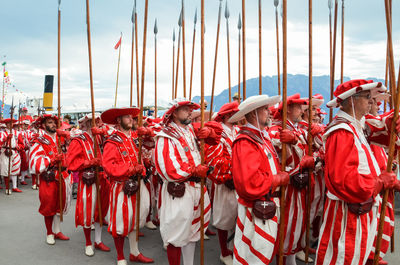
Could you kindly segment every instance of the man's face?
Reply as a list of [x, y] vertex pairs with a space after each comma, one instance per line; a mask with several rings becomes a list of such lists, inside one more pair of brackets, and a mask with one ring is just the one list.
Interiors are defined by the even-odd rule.
[[[316, 117], [316, 107], [314, 106], [312, 106], [311, 115], [312, 115], [311, 119], [314, 120]], [[308, 105], [307, 107], [304, 111], [304, 116], [303, 114], [304, 119], [308, 121], [309, 107]]]
[[27, 110], [23, 110], [22, 112], [23, 116], [25, 116], [29, 113], [28, 112]]
[[268, 126], [269, 124], [270, 117], [270, 113], [269, 106], [267, 105], [262, 107], [261, 107], [256, 110], [258, 118], [258, 122], [261, 128], [260, 128], [261, 130]]
[[28, 130], [29, 126], [28, 124], [24, 124], [23, 127], [24, 130]]
[[51, 133], [55, 133], [57, 128], [57, 125], [54, 119], [51, 119], [47, 118], [44, 123], [44, 128], [47, 132]]
[[133, 124], [132, 128], [133, 130], [137, 130], [139, 126], [138, 123], [138, 117], [131, 118], [133, 119]]
[[367, 114], [370, 110], [373, 103], [373, 101], [371, 98], [371, 96], [370, 91], [363, 91], [354, 95], [353, 98], [354, 105], [354, 109], [357, 115], [361, 116], [361, 117]]
[[302, 118], [303, 112], [303, 110], [300, 104], [292, 104], [288, 106], [288, 119], [292, 121], [293, 122], [300, 122]]
[[103, 124], [102, 120], [99, 118], [98, 117], [95, 121], [95, 123], [97, 127], [101, 127]]
[[173, 115], [173, 119], [175, 123], [177, 121], [180, 123], [184, 125], [189, 125], [191, 122], [191, 117], [193, 109], [191, 107], [187, 106], [182, 106], [180, 107], [174, 111]]
[[371, 116], [372, 115], [376, 116], [378, 115], [379, 105], [378, 107], [378, 103], [375, 98], [374, 100], [373, 98], [370, 111]]
[[120, 126], [125, 130], [129, 130], [133, 128], [133, 120], [131, 115], [125, 115], [118, 117], [117, 120], [118, 121]]

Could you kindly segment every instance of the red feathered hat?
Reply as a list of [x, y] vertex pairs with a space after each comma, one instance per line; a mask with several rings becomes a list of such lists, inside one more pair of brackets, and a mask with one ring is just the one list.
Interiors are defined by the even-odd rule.
[[214, 120], [217, 122], [221, 122], [224, 116], [229, 114], [233, 114], [239, 111], [238, 107], [239, 105], [239, 103], [235, 101], [232, 101], [234, 102], [224, 104], [220, 109], [216, 116]]
[[177, 99], [179, 98], [175, 99], [170, 103], [170, 107], [165, 113], [163, 117], [163, 124], [166, 124], [170, 122], [171, 121], [172, 113], [177, 109], [180, 107], [184, 106], [188, 106], [195, 110], [200, 108], [200, 105], [186, 99]]
[[2, 119], [1, 123], [8, 124], [11, 122], [11, 119], [13, 124], [14, 124], [18, 121], [15, 119], [8, 118], [3, 120]]
[[58, 125], [58, 117], [56, 115], [48, 114], [42, 114], [44, 115], [40, 115], [37, 119], [37, 123], [40, 124], [44, 123], [46, 119], [51, 119], [55, 120], [55, 121]]
[[134, 118], [137, 117], [141, 109], [132, 107], [133, 108], [112, 108], [107, 110], [101, 114], [101, 119], [104, 123], [111, 124], [117, 124], [117, 118], [126, 115], [130, 115]]

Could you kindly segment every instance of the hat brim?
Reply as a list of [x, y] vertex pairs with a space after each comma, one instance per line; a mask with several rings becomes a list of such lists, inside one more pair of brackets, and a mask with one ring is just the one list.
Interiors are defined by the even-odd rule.
[[117, 118], [126, 115], [130, 115], [134, 118], [137, 117], [140, 111], [140, 109], [138, 108], [111, 108], [102, 113], [101, 116], [100, 116], [103, 122], [109, 124], [117, 124]]
[[237, 122], [243, 119], [245, 116], [247, 114], [254, 110], [259, 108], [263, 106], [271, 106], [276, 104], [280, 102], [281, 100], [281, 96], [277, 95], [277, 96], [268, 97], [267, 95], [259, 95], [261, 96], [256, 96], [250, 97], [248, 98], [239, 105], [239, 111], [234, 114], [229, 120], [228, 122], [233, 123]]
[[184, 106], [188, 106], [194, 110], [200, 109], [200, 105], [191, 101], [182, 101], [177, 103], [176, 103], [164, 114], [162, 123], [165, 124], [169, 123], [171, 121], [172, 113], [179, 108]]

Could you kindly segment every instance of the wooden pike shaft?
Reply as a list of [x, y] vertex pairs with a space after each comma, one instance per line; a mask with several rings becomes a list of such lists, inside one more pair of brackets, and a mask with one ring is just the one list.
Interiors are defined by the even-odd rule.
[[[389, 63], [389, 49], [387, 44], [386, 56], [385, 73], [385, 87], [388, 87], [388, 77], [389, 71], [388, 73]], [[387, 106], [387, 101], [385, 98], [384, 103], [384, 113], [386, 112]], [[389, 102], [391, 106], [391, 101], [389, 98]]]
[[243, 58], [243, 99], [244, 101], [246, 98], [246, 39], [245, 20], [245, 0], [242, 0], [242, 41], [243, 45], [242, 43], [243, 54], [242, 52]]
[[[332, 54], [332, 63], [330, 80], [331, 96], [331, 100], [333, 99], [333, 95], [335, 76], [335, 69], [336, 53], [336, 49], [337, 29], [337, 20], [338, 8], [338, 4], [337, 0], [335, 0], [334, 28], [333, 35], [333, 42], [332, 47], [333, 45]], [[333, 113], [332, 108], [330, 108], [329, 119], [330, 123], [331, 122], [333, 117]]]
[[[309, 0], [309, 91], [308, 124], [308, 155], [311, 156], [313, 155], [312, 151], [312, 147], [313, 137], [311, 133], [312, 123], [312, 112], [313, 108], [312, 102], [313, 86], [312, 78], [313, 74], [312, 53], [313, 49], [312, 48], [312, 0]], [[310, 221], [311, 205], [312, 201], [311, 196], [311, 191], [312, 183], [311, 183], [313, 171], [312, 168], [308, 170], [309, 175], [308, 184], [307, 197], [306, 220], [306, 236], [305, 259], [305, 263], [307, 264], [309, 259], [310, 239]]]
[[259, 95], [263, 94], [262, 93], [262, 11], [261, 0], [259, 0], [258, 3], [258, 8], [259, 26]]
[[122, 43], [122, 39], [121, 37], [121, 42], [119, 46], [118, 64], [117, 69], [116, 87], [115, 94], [115, 98], [114, 107], [118, 106], [117, 105], [117, 101], [118, 87], [119, 75], [120, 61], [121, 49]]
[[137, 18], [137, 13], [135, 13], [135, 45], [136, 63], [136, 76], [137, 94], [137, 106], [138, 108], [140, 103], [140, 99], [139, 74], [139, 60], [138, 43], [138, 35]]
[[173, 43], [172, 63], [172, 99], [171, 97], [172, 101], [175, 97], [175, 91], [174, 93], [175, 89], [174, 83], [175, 71], [175, 40]]
[[211, 101], [210, 108], [209, 121], [211, 121], [213, 112], [214, 102], [215, 81], [216, 77], [217, 60], [218, 56], [219, 35], [220, 29], [221, 12], [222, 8], [222, 1], [220, 1], [218, 15], [218, 22], [217, 27], [216, 44], [215, 49], [214, 62], [213, 75], [212, 84]]
[[[283, 97], [282, 98], [283, 103], [282, 116], [282, 129], [286, 129], [287, 111], [287, 0], [283, 0], [282, 6], [283, 8], [282, 20], [283, 40], [283, 74], [282, 79], [283, 83], [282, 92]], [[278, 264], [283, 265], [283, 255], [284, 235], [285, 213], [285, 205], [286, 201], [285, 200], [286, 186], [281, 186], [280, 214], [279, 233], [279, 251], [278, 253], [279, 257]], [[285, 171], [286, 167], [286, 155], [287, 157], [286, 148], [286, 144], [282, 143], [282, 155], [281, 153], [282, 160], [281, 167], [281, 171]]]
[[135, 28], [133, 24], [132, 26], [132, 35], [131, 52], [131, 67], [130, 84], [130, 107], [134, 106], [133, 105], [133, 80], [134, 56], [134, 46], [135, 40], [134, 42], [135, 36]]
[[[57, 79], [58, 101], [58, 126], [56, 127], [60, 128], [61, 126], [61, 109], [60, 84], [60, 38], [61, 16], [61, 12], [59, 8], [58, 11], [58, 36], [57, 61], [57, 73], [58, 77]], [[62, 162], [58, 162], [59, 184], [59, 199], [60, 219], [61, 223], [63, 220], [63, 202], [62, 197], [63, 199], [62, 184]], [[58, 146], [58, 153], [62, 155], [61, 142], [59, 137], [57, 142]], [[11, 127], [10, 131], [10, 133], [12, 129]], [[11, 159], [10, 157], [9, 160]]]
[[[86, 0], [86, 14], [87, 28], [88, 50], [89, 64], [90, 86], [91, 103], [92, 113], [92, 127], [96, 127], [95, 118], [94, 92], [93, 85], [92, 62], [91, 47], [90, 21], [90, 17], [89, 0]], [[104, 225], [103, 224], [103, 221], [101, 207], [101, 200], [100, 196], [97, 196], [97, 200], [99, 215], [100, 226]], [[97, 143], [97, 139], [94, 135], [93, 139], [94, 143], [94, 154], [95, 158], [97, 158], [99, 150], [98, 141]], [[95, 173], [96, 171], [96, 187], [98, 191], [99, 189], [99, 184], [100, 186], [99, 177], [99, 169], [96, 165]]]
[[[332, 38], [332, 18], [331, 9], [330, 7], [329, 16], [329, 35], [330, 53], [330, 76], [332, 72], [332, 45], [333, 47]], [[333, 109], [331, 108], [329, 108], [329, 123], [332, 119], [333, 113]], [[332, 87], [330, 82], [330, 100], [334, 99], [333, 98], [333, 85]]]
[[227, 18], [226, 22], [227, 38], [227, 51], [228, 69], [228, 77], [229, 95], [229, 101], [230, 103], [232, 99], [231, 82], [231, 77], [230, 60], [230, 45], [229, 28], [229, 21]]
[[[148, 0], [145, 0], [145, 11], [144, 22], [143, 43], [142, 66], [141, 77], [140, 110], [138, 122], [139, 127], [143, 126], [143, 116], [144, 98], [144, 94], [145, 72], [146, 47], [147, 35], [147, 31], [148, 9]], [[139, 232], [140, 210], [140, 195], [141, 177], [139, 173], [138, 176], [138, 183], [137, 200], [136, 211], [137, 209], [136, 218], [136, 241], [139, 241]], [[141, 164], [142, 162], [142, 149], [143, 141], [142, 137], [139, 137], [139, 144], [138, 163]]]
[[[390, 135], [390, 141], [389, 146], [388, 159], [386, 171], [388, 172], [392, 172], [392, 165], [394, 158], [395, 139], [396, 135], [394, 131], [395, 126], [399, 115], [399, 110], [400, 98], [398, 92], [400, 88], [400, 80], [399, 78], [398, 83], [397, 90], [395, 94], [394, 115], [391, 126]], [[389, 71], [390, 83], [395, 85], [395, 70], [393, 53], [392, 32], [390, 3], [389, 0], [384, 0], [385, 4], [385, 8], [387, 31], [387, 39], [389, 47], [389, 60], [390, 64]], [[383, 228], [385, 222], [385, 218], [380, 218], [379, 220], [378, 233], [376, 239], [376, 243], [374, 259], [373, 265], [377, 265], [379, 261], [382, 240]], [[386, 216], [386, 209], [389, 192], [387, 188], [384, 192], [383, 200], [381, 207], [380, 216]], [[400, 70], [399, 72], [399, 77], [400, 77]]]
[[341, 69], [340, 82], [343, 83], [343, 79], [344, 65], [344, 0], [342, 0], [342, 8], [341, 25]]
[[189, 96], [189, 100], [193, 99], [192, 98], [192, 89], [193, 73], [194, 59], [195, 43], [196, 32], [196, 28], [195, 26], [193, 32], [192, 49], [192, 53], [191, 58], [192, 56], [191, 63], [191, 68], [190, 81]]
[[[201, 69], [200, 73], [201, 83], [201, 129], [204, 125], [204, 106], [205, 108], [204, 99], [204, 55], [205, 57], [204, 48], [204, 25], [205, 21], [204, 12], [204, 0], [201, 0]], [[200, 192], [201, 195], [200, 200], [200, 208], [201, 212], [200, 219], [200, 265], [204, 265], [204, 192]], [[204, 162], [204, 139], [201, 142], [201, 159], [202, 165]], [[203, 191], [205, 183], [205, 179], [201, 177], [201, 191]]]
[[278, 88], [278, 94], [281, 95], [281, 86], [280, 69], [280, 57], [279, 40], [279, 31], [278, 14], [278, 10], [276, 7], [275, 11], [276, 25], [276, 31], [277, 55], [277, 70]]
[[174, 98], [177, 98], [178, 83], [179, 73], [179, 62], [180, 52], [181, 34], [181, 27], [179, 27], [178, 38], [177, 58], [176, 64], [175, 81], [174, 80], [175, 84]]
[[186, 98], [186, 60], [185, 41], [185, 25], [184, 0], [182, 0], [182, 57], [183, 75], [183, 97]]
[[242, 96], [241, 95], [241, 32], [239, 29], [238, 40], [238, 100], [239, 104], [240, 104]]
[[155, 108], [154, 112], [154, 116], [156, 119], [157, 115], [157, 38], [155, 34], [155, 67], [154, 71], [155, 77], [155, 104], [154, 108]]

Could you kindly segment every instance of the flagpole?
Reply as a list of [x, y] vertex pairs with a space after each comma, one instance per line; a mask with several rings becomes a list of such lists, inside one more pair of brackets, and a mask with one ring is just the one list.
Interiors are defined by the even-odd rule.
[[197, 17], [197, 7], [196, 9], [194, 19], [193, 39], [192, 44], [192, 51], [191, 68], [190, 83], [189, 96], [189, 100], [193, 99], [192, 98], [192, 90], [193, 72], [194, 60], [195, 42], [196, 31]]
[[182, 55], [183, 65], [182, 63], [183, 69], [183, 97], [186, 98], [186, 61], [185, 42], [185, 25], [184, 0], [182, 0], [182, 39]]
[[[92, 115], [92, 127], [96, 127], [95, 118], [94, 92], [93, 85], [92, 63], [91, 46], [90, 23], [90, 17], [89, 12], [90, 14], [89, 5], [89, 0], [86, 0], [86, 16], [87, 30], [88, 50], [89, 66], [90, 88], [91, 101]], [[103, 218], [101, 208], [101, 200], [100, 196], [97, 196], [97, 201], [99, 220], [100, 226], [104, 225], [103, 224]], [[94, 157], [96, 158], [98, 157], [98, 153], [100, 149], [98, 145], [97, 138], [93, 136], [94, 146]], [[96, 190], [99, 191], [100, 184], [99, 175], [99, 167], [97, 166], [95, 167], [96, 181]]]
[[[61, 0], [59, 0], [58, 3], [58, 35], [57, 56], [57, 75], [58, 101], [57, 99], [58, 105], [58, 126], [56, 127], [60, 128], [61, 126], [61, 110], [60, 83], [60, 39], [61, 17], [61, 12], [60, 8]], [[58, 162], [59, 190], [59, 201], [60, 217], [60, 221], [63, 222], [63, 203], [62, 174], [62, 162], [60, 161]], [[59, 138], [57, 142], [58, 146], [58, 154], [62, 154], [61, 146], [61, 142]], [[13, 118], [12, 116], [11, 119]]]
[[180, 16], [178, 22], [179, 29], [178, 36], [178, 41], [177, 58], [176, 66], [175, 89], [175, 94], [174, 98], [177, 98], [178, 81], [179, 73], [179, 66], [180, 48], [181, 39], [182, 21], [182, 12], [181, 10]]
[[225, 12], [226, 24], [227, 42], [227, 51], [228, 69], [228, 77], [229, 95], [229, 101], [230, 103], [232, 99], [231, 82], [231, 78], [230, 59], [230, 47], [229, 28], [229, 20], [230, 14], [227, 3], [228, 3], [226, 0]]
[[343, 79], [344, 65], [344, 0], [342, 0], [342, 10], [341, 25], [342, 23], [341, 32], [341, 79], [340, 79], [342, 84], [343, 83]]
[[157, 36], [158, 30], [157, 23], [157, 19], [155, 19], [154, 30], [154, 34], [155, 52], [155, 68], [154, 72], [155, 76], [155, 104], [154, 109], [155, 107], [154, 113], [154, 117], [157, 118]]
[[243, 54], [242, 52], [243, 60], [243, 100], [247, 99], [246, 98], [246, 39], [245, 16], [245, 0], [242, 0], [242, 24], [243, 22], [242, 29], [242, 43]]
[[[338, 2], [339, 1], [335, 0], [334, 19], [333, 40], [332, 47], [333, 45], [332, 52], [332, 63], [330, 79], [331, 99], [332, 101], [333, 97], [333, 95], [335, 76], [335, 70], [336, 50], [336, 46], [337, 26], [337, 20], [338, 6]], [[332, 108], [330, 108], [329, 119], [330, 123], [331, 122], [333, 117], [333, 113]]]
[[210, 108], [209, 121], [211, 121], [213, 112], [214, 94], [215, 88], [216, 70], [217, 66], [218, 50], [219, 39], [220, 25], [221, 16], [222, 6], [222, 0], [219, 0], [218, 18], [217, 27], [216, 43], [215, 48], [214, 60], [213, 75], [212, 83], [211, 100]]
[[276, 31], [277, 57], [277, 71], [278, 89], [278, 95], [281, 95], [281, 87], [280, 68], [280, 60], [279, 41], [279, 31], [278, 14], [278, 10], [279, 0], [274, 0], [275, 11], [276, 27]]
[[119, 76], [120, 60], [121, 51], [122, 41], [122, 31], [121, 34], [119, 46], [118, 64], [117, 69], [116, 87], [115, 94], [115, 100], [114, 107], [118, 106], [117, 105], [117, 96], [118, 86]]
[[138, 41], [138, 28], [137, 17], [136, 0], [135, 0], [134, 4], [135, 8], [135, 45], [136, 63], [136, 76], [137, 94], [137, 106], [139, 106], [140, 100], [140, 95], [139, 76], [139, 60]]
[[[205, 54], [204, 49], [204, 25], [205, 21], [204, 10], [204, 0], [201, 0], [201, 69], [200, 73], [201, 85], [201, 129], [204, 125], [204, 109], [205, 105], [204, 98], [204, 58]], [[205, 183], [205, 179], [201, 177], [200, 208], [201, 212], [200, 217], [200, 265], [204, 265], [204, 191], [203, 193]], [[201, 163], [204, 164], [204, 140], [201, 140]]]
[[238, 101], [240, 104], [241, 100], [241, 63], [241, 31], [242, 25], [241, 20], [241, 16], [239, 13], [238, 24]]
[[135, 27], [134, 28], [135, 20], [135, 6], [134, 9], [132, 11], [132, 15], [131, 19], [132, 25], [132, 34], [131, 53], [131, 69], [130, 88], [130, 107], [134, 106], [133, 105], [133, 80], [134, 56], [134, 45]]
[[262, 93], [262, 11], [261, 0], [259, 0], [258, 3], [258, 8], [259, 26], [259, 95], [263, 94]]
[[[141, 77], [141, 85], [140, 110], [138, 122], [139, 127], [143, 126], [143, 117], [144, 99], [144, 95], [145, 73], [145, 64], [147, 33], [148, 6], [148, 0], [145, 0], [145, 13], [144, 20], [143, 43], [143, 47]], [[141, 177], [138, 173], [138, 185], [137, 198], [136, 196], [137, 201], [136, 210], [137, 208], [136, 217], [136, 241], [139, 241], [139, 233], [140, 211], [140, 195]], [[143, 141], [142, 137], [139, 137], [139, 146], [138, 163], [141, 164], [142, 162], [142, 153]]]
[[[282, 16], [283, 45], [283, 74], [282, 79], [283, 83], [282, 92], [283, 97], [282, 100], [283, 104], [282, 113], [282, 130], [286, 129], [287, 115], [287, 0], [283, 0], [282, 7], [283, 7]], [[286, 202], [285, 200], [286, 190], [286, 186], [281, 186], [280, 190], [281, 194], [280, 203], [280, 217], [279, 230], [279, 240], [278, 265], [283, 265], [284, 238], [285, 216], [285, 206]], [[286, 144], [282, 143], [281, 166], [281, 171], [286, 171]]]
[[175, 97], [174, 88], [174, 84], [175, 68], [175, 29], [174, 27], [173, 34], [173, 45], [172, 62], [172, 99], [171, 97], [172, 101]]

